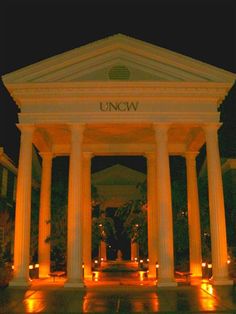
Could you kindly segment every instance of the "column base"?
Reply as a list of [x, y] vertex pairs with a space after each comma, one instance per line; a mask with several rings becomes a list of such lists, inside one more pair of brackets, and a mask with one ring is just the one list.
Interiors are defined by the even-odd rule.
[[211, 280], [210, 281], [211, 284], [216, 286], [225, 285], [233, 285], [233, 280], [228, 278], [215, 278], [214, 280], [214, 278]]
[[176, 282], [172, 280], [163, 280], [159, 281], [158, 279], [157, 286], [160, 287], [177, 287], [177, 282]]
[[92, 273], [90, 274], [88, 274], [84, 276], [84, 279], [87, 280], [92, 280], [93, 276]]
[[148, 272], [149, 270], [148, 274], [148, 278], [156, 278], [157, 277], [156, 274], [157, 274], [157, 270], [156, 265], [149, 265]]
[[190, 282], [192, 286], [196, 286], [201, 285], [202, 281], [202, 276], [191, 276], [190, 278]]
[[66, 283], [65, 281], [64, 288], [84, 288], [85, 286], [83, 281], [67, 281]]
[[13, 279], [13, 280], [9, 282], [9, 287], [19, 287], [26, 288], [30, 287], [31, 284], [30, 280], [26, 280], [26, 279], [21, 278], [19, 279]]
[[39, 275], [39, 277], [37, 278], [41, 279], [45, 279], [50, 278], [50, 275]]
[[50, 277], [49, 273], [51, 272], [49, 271], [47, 272], [42, 272], [44, 273], [40, 272], [42, 273], [39, 272], [39, 277], [40, 279], [43, 278], [41, 279], [45, 278], [49, 278]]

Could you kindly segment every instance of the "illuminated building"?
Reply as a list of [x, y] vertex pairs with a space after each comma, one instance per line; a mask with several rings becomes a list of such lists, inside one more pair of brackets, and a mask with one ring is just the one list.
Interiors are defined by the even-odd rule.
[[[143, 155], [147, 157], [148, 169], [147, 177], [148, 185], [148, 219], [149, 273], [155, 275], [158, 255], [158, 286], [175, 286], [173, 254], [173, 233], [169, 155], [180, 155], [186, 157], [190, 251], [190, 270], [196, 276], [201, 276], [201, 251], [199, 211], [195, 159], [202, 145], [206, 142], [209, 186], [213, 277], [215, 284], [229, 284], [227, 264], [227, 251], [223, 193], [217, 131], [220, 125], [218, 107], [234, 83], [236, 75], [229, 72], [159, 47], [122, 35], [118, 34], [45, 60], [3, 76], [4, 83], [21, 110], [18, 126], [21, 132], [21, 142], [16, 202], [16, 223], [14, 257], [15, 275], [11, 285], [28, 285], [29, 238], [32, 143], [37, 147], [43, 159], [41, 197], [43, 217], [40, 221], [39, 230], [46, 230], [42, 238], [48, 233], [44, 222], [50, 217], [50, 183], [51, 161], [53, 157], [65, 155], [70, 156], [68, 207], [67, 287], [83, 287], [82, 266], [85, 252], [91, 252], [91, 200], [91, 155]], [[48, 254], [45, 247], [42, 253], [44, 259]]]

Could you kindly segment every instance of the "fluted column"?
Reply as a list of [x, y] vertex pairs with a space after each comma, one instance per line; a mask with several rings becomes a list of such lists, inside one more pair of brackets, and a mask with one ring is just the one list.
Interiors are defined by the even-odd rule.
[[146, 153], [147, 161], [147, 194], [148, 210], [147, 215], [148, 213], [148, 249], [149, 267], [149, 271], [148, 276], [156, 278], [156, 263], [158, 259], [157, 252], [158, 235], [157, 232], [157, 215], [156, 192], [156, 153]]
[[84, 234], [83, 241], [83, 252], [84, 272], [84, 276], [87, 280], [92, 278], [92, 266], [91, 262], [92, 254], [92, 212], [91, 189], [91, 163], [92, 153], [86, 151], [83, 155], [83, 236]]
[[44, 242], [50, 236], [51, 228], [51, 222], [50, 224], [51, 216], [51, 180], [52, 164], [52, 160], [53, 156], [51, 152], [42, 152], [40, 154], [42, 158], [42, 172], [41, 183], [40, 200], [39, 223], [39, 237], [38, 250], [39, 272], [39, 278], [47, 277], [50, 272], [50, 242]]
[[186, 152], [185, 156], [186, 160], [187, 180], [187, 186], [188, 208], [188, 213], [189, 235], [189, 240], [190, 262], [190, 272], [192, 272], [193, 276], [198, 277], [202, 277], [202, 268], [201, 239], [200, 221], [199, 206], [198, 188], [197, 181], [196, 166], [196, 162], [195, 157], [196, 159], [197, 152], [193, 152], [189, 151], [191, 152]]
[[65, 287], [83, 287], [82, 257], [83, 230], [82, 229], [83, 225], [82, 220], [82, 145], [84, 125], [76, 124], [71, 126], [71, 150], [70, 154], [69, 177], [68, 204], [68, 222], [67, 245], [67, 282], [65, 283]]
[[174, 280], [174, 263], [173, 240], [173, 233], [172, 210], [171, 192], [170, 169], [169, 165], [168, 144], [168, 130], [169, 126], [166, 124], [155, 124], [154, 127], [156, 139], [157, 151], [157, 197], [158, 219], [158, 225], [157, 229], [158, 237], [158, 261], [159, 265], [158, 276], [158, 286], [176, 286], [176, 282]]
[[206, 138], [207, 160], [208, 182], [209, 201], [210, 219], [211, 240], [212, 260], [213, 283], [217, 285], [223, 285], [232, 284], [232, 281], [228, 279], [227, 252], [226, 226], [225, 219], [225, 214], [224, 201], [222, 180], [221, 167], [220, 157], [219, 152], [217, 130], [220, 124], [210, 124], [203, 127], [205, 134]]
[[21, 139], [19, 161], [17, 181], [16, 203], [15, 220], [15, 229], [14, 252], [14, 279], [10, 282], [10, 286], [28, 286], [29, 284], [30, 241], [31, 203], [31, 191], [32, 169], [32, 138], [34, 130], [34, 127], [29, 125], [20, 126], [21, 132]]

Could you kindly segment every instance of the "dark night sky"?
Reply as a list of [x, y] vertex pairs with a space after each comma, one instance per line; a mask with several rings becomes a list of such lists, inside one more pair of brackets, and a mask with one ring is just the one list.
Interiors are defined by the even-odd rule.
[[[0, 7], [1, 42], [0, 55], [0, 75], [10, 72], [38, 61], [116, 33], [122, 33], [180, 53], [236, 73], [236, 1], [191, 0], [187, 1], [174, 0], [118, 1], [88, 1], [49, 1], [15, 1], [7, 0], [1, 2]], [[14, 125], [17, 121], [16, 106], [9, 96], [1, 85], [0, 104], [0, 119], [1, 133], [0, 144], [4, 145], [6, 151], [13, 159], [17, 160], [19, 136]], [[231, 142], [225, 143], [221, 149], [224, 155], [236, 155], [236, 93], [234, 88], [222, 107], [222, 119], [225, 123], [224, 129], [231, 134], [231, 139], [235, 144], [235, 150], [230, 150]]]

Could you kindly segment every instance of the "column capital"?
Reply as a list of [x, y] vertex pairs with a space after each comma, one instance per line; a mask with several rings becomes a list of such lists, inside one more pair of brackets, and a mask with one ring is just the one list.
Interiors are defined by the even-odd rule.
[[39, 154], [42, 158], [43, 159], [44, 159], [47, 160], [45, 159], [49, 160], [53, 158], [54, 156], [53, 152], [39, 152]]
[[152, 125], [154, 130], [157, 131], [166, 131], [166, 133], [169, 129], [171, 124], [170, 123], [166, 123], [162, 122], [164, 123], [153, 123]]
[[72, 131], [77, 130], [81, 132], [82, 133], [84, 131], [85, 127], [85, 123], [71, 123], [68, 125], [70, 130]]
[[148, 159], [155, 159], [156, 157], [156, 152], [145, 152], [144, 154], [144, 158], [145, 157]]
[[211, 123], [204, 124], [203, 123], [202, 128], [205, 132], [206, 133], [210, 132], [211, 131], [216, 131], [221, 127], [222, 123], [217, 122], [213, 123], [215, 122]]
[[30, 134], [34, 132], [35, 128], [35, 125], [33, 124], [18, 124], [16, 125], [18, 129], [22, 132], [26, 133], [30, 133]]
[[74, 142], [80, 142], [80, 143], [82, 142], [83, 134], [85, 128], [85, 124], [83, 123], [71, 123], [70, 125], [69, 123], [69, 128], [71, 132], [71, 141]]
[[156, 138], [157, 144], [160, 142], [167, 142], [168, 138], [168, 132], [170, 125], [169, 123], [153, 123], [153, 128], [155, 132], [155, 136]]
[[187, 159], [195, 159], [199, 153], [198, 151], [186, 151], [183, 156]]
[[94, 156], [94, 153], [90, 152], [83, 152], [83, 158], [90, 159]]

